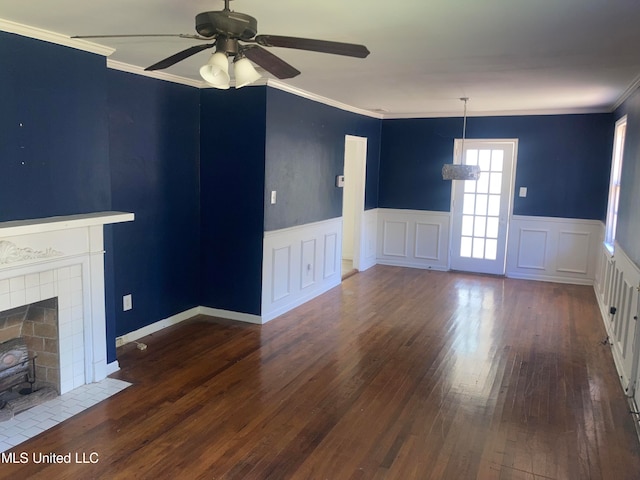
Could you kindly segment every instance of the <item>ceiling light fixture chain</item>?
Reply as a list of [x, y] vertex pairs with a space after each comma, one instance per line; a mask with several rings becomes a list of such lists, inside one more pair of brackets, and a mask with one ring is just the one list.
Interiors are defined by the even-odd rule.
[[[443, 180], [478, 180], [481, 172], [478, 165], [470, 165], [464, 164], [464, 146], [466, 138], [467, 108], [468, 97], [461, 97], [460, 100], [464, 102], [463, 123], [463, 128], [460, 152], [460, 163], [456, 164], [443, 164], [442, 173]], [[458, 157], [456, 149], [454, 147], [454, 161]]]
[[463, 123], [463, 132], [461, 146], [461, 155], [465, 154], [464, 153], [464, 145], [466, 137], [467, 114], [467, 103], [469, 99], [468, 97], [461, 97], [460, 100], [464, 102]]

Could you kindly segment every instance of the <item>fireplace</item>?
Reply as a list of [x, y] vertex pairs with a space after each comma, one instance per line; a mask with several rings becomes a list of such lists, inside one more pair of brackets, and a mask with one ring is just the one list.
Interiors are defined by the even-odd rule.
[[[133, 214], [118, 212], [101, 212], [96, 213], [20, 221], [0, 222], [0, 312], [55, 298], [57, 302], [57, 329], [59, 357], [59, 373], [52, 373], [52, 378], [59, 375], [59, 393], [63, 394], [85, 384], [99, 381], [119, 369], [117, 361], [107, 363], [106, 352], [107, 341], [105, 320], [103, 224], [133, 221]], [[41, 326], [40, 331], [49, 330]], [[53, 342], [48, 342], [50, 350]]]
[[60, 361], [58, 313], [57, 298], [54, 297], [0, 313], [0, 421], [4, 422], [22, 412], [56, 397], [60, 389]]
[[[30, 377], [39, 384], [52, 385], [58, 392], [60, 388], [60, 365], [59, 342], [58, 313], [57, 296], [0, 313], [0, 358], [10, 347], [10, 342], [20, 339], [32, 361], [28, 362], [33, 365], [26, 365]], [[11, 359], [0, 360], [0, 381], [10, 374]]]

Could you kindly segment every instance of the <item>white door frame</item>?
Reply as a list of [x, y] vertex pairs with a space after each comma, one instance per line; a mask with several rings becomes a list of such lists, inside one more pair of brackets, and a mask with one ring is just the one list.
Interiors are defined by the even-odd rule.
[[[515, 182], [517, 166], [518, 150], [519, 138], [502, 138], [500, 139], [465, 139], [465, 142], [474, 143], [480, 142], [489, 144], [492, 143], [508, 143], [513, 145], [513, 162], [510, 181], [510, 197], [508, 200], [507, 210], [505, 218], [506, 223], [506, 227], [504, 263], [502, 267], [502, 274], [506, 274], [506, 263], [508, 256], [508, 249], [510, 229], [512, 219], [515, 189]], [[451, 261], [454, 243], [458, 239], [454, 239], [454, 203], [458, 189], [463, 188], [463, 183], [460, 181], [453, 180], [451, 190], [450, 216], [449, 229], [449, 244], [448, 269], [451, 270]], [[453, 164], [462, 164], [462, 154], [463, 143], [462, 139], [454, 139], [454, 153]]]
[[[348, 219], [343, 218], [343, 222], [348, 221], [353, 222], [354, 229], [353, 240], [353, 268], [359, 270], [364, 261], [363, 255], [366, 251], [364, 247], [364, 236], [365, 232], [364, 223], [365, 194], [366, 174], [367, 137], [361, 137], [350, 135], [345, 135], [344, 163], [345, 183], [345, 187], [343, 190], [343, 203], [344, 201], [344, 196], [350, 194], [354, 194], [354, 218]], [[347, 171], [352, 171], [356, 173], [351, 178], [347, 178]]]

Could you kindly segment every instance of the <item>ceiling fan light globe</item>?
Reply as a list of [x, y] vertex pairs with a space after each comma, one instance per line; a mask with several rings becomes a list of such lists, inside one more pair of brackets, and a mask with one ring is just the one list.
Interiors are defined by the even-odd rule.
[[200, 75], [208, 84], [214, 87], [222, 89], [229, 89], [230, 78], [228, 71], [229, 66], [226, 54], [219, 52], [214, 53], [206, 64], [200, 68]]
[[230, 78], [228, 74], [220, 70], [214, 71], [216, 69], [209, 66], [210, 65], [206, 65], [200, 68], [200, 73], [201, 77], [205, 80], [206, 83], [216, 88], [224, 89], [228, 89], [230, 85]]
[[234, 62], [235, 80], [235, 88], [241, 88], [258, 80], [261, 76], [255, 69], [249, 60], [245, 58], [241, 58]]

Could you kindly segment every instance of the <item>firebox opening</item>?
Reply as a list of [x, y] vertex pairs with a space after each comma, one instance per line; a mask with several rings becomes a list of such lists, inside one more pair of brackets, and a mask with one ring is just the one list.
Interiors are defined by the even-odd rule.
[[57, 297], [0, 312], [0, 421], [6, 420], [23, 411], [59, 395], [60, 389], [60, 359], [58, 325], [58, 301]]

